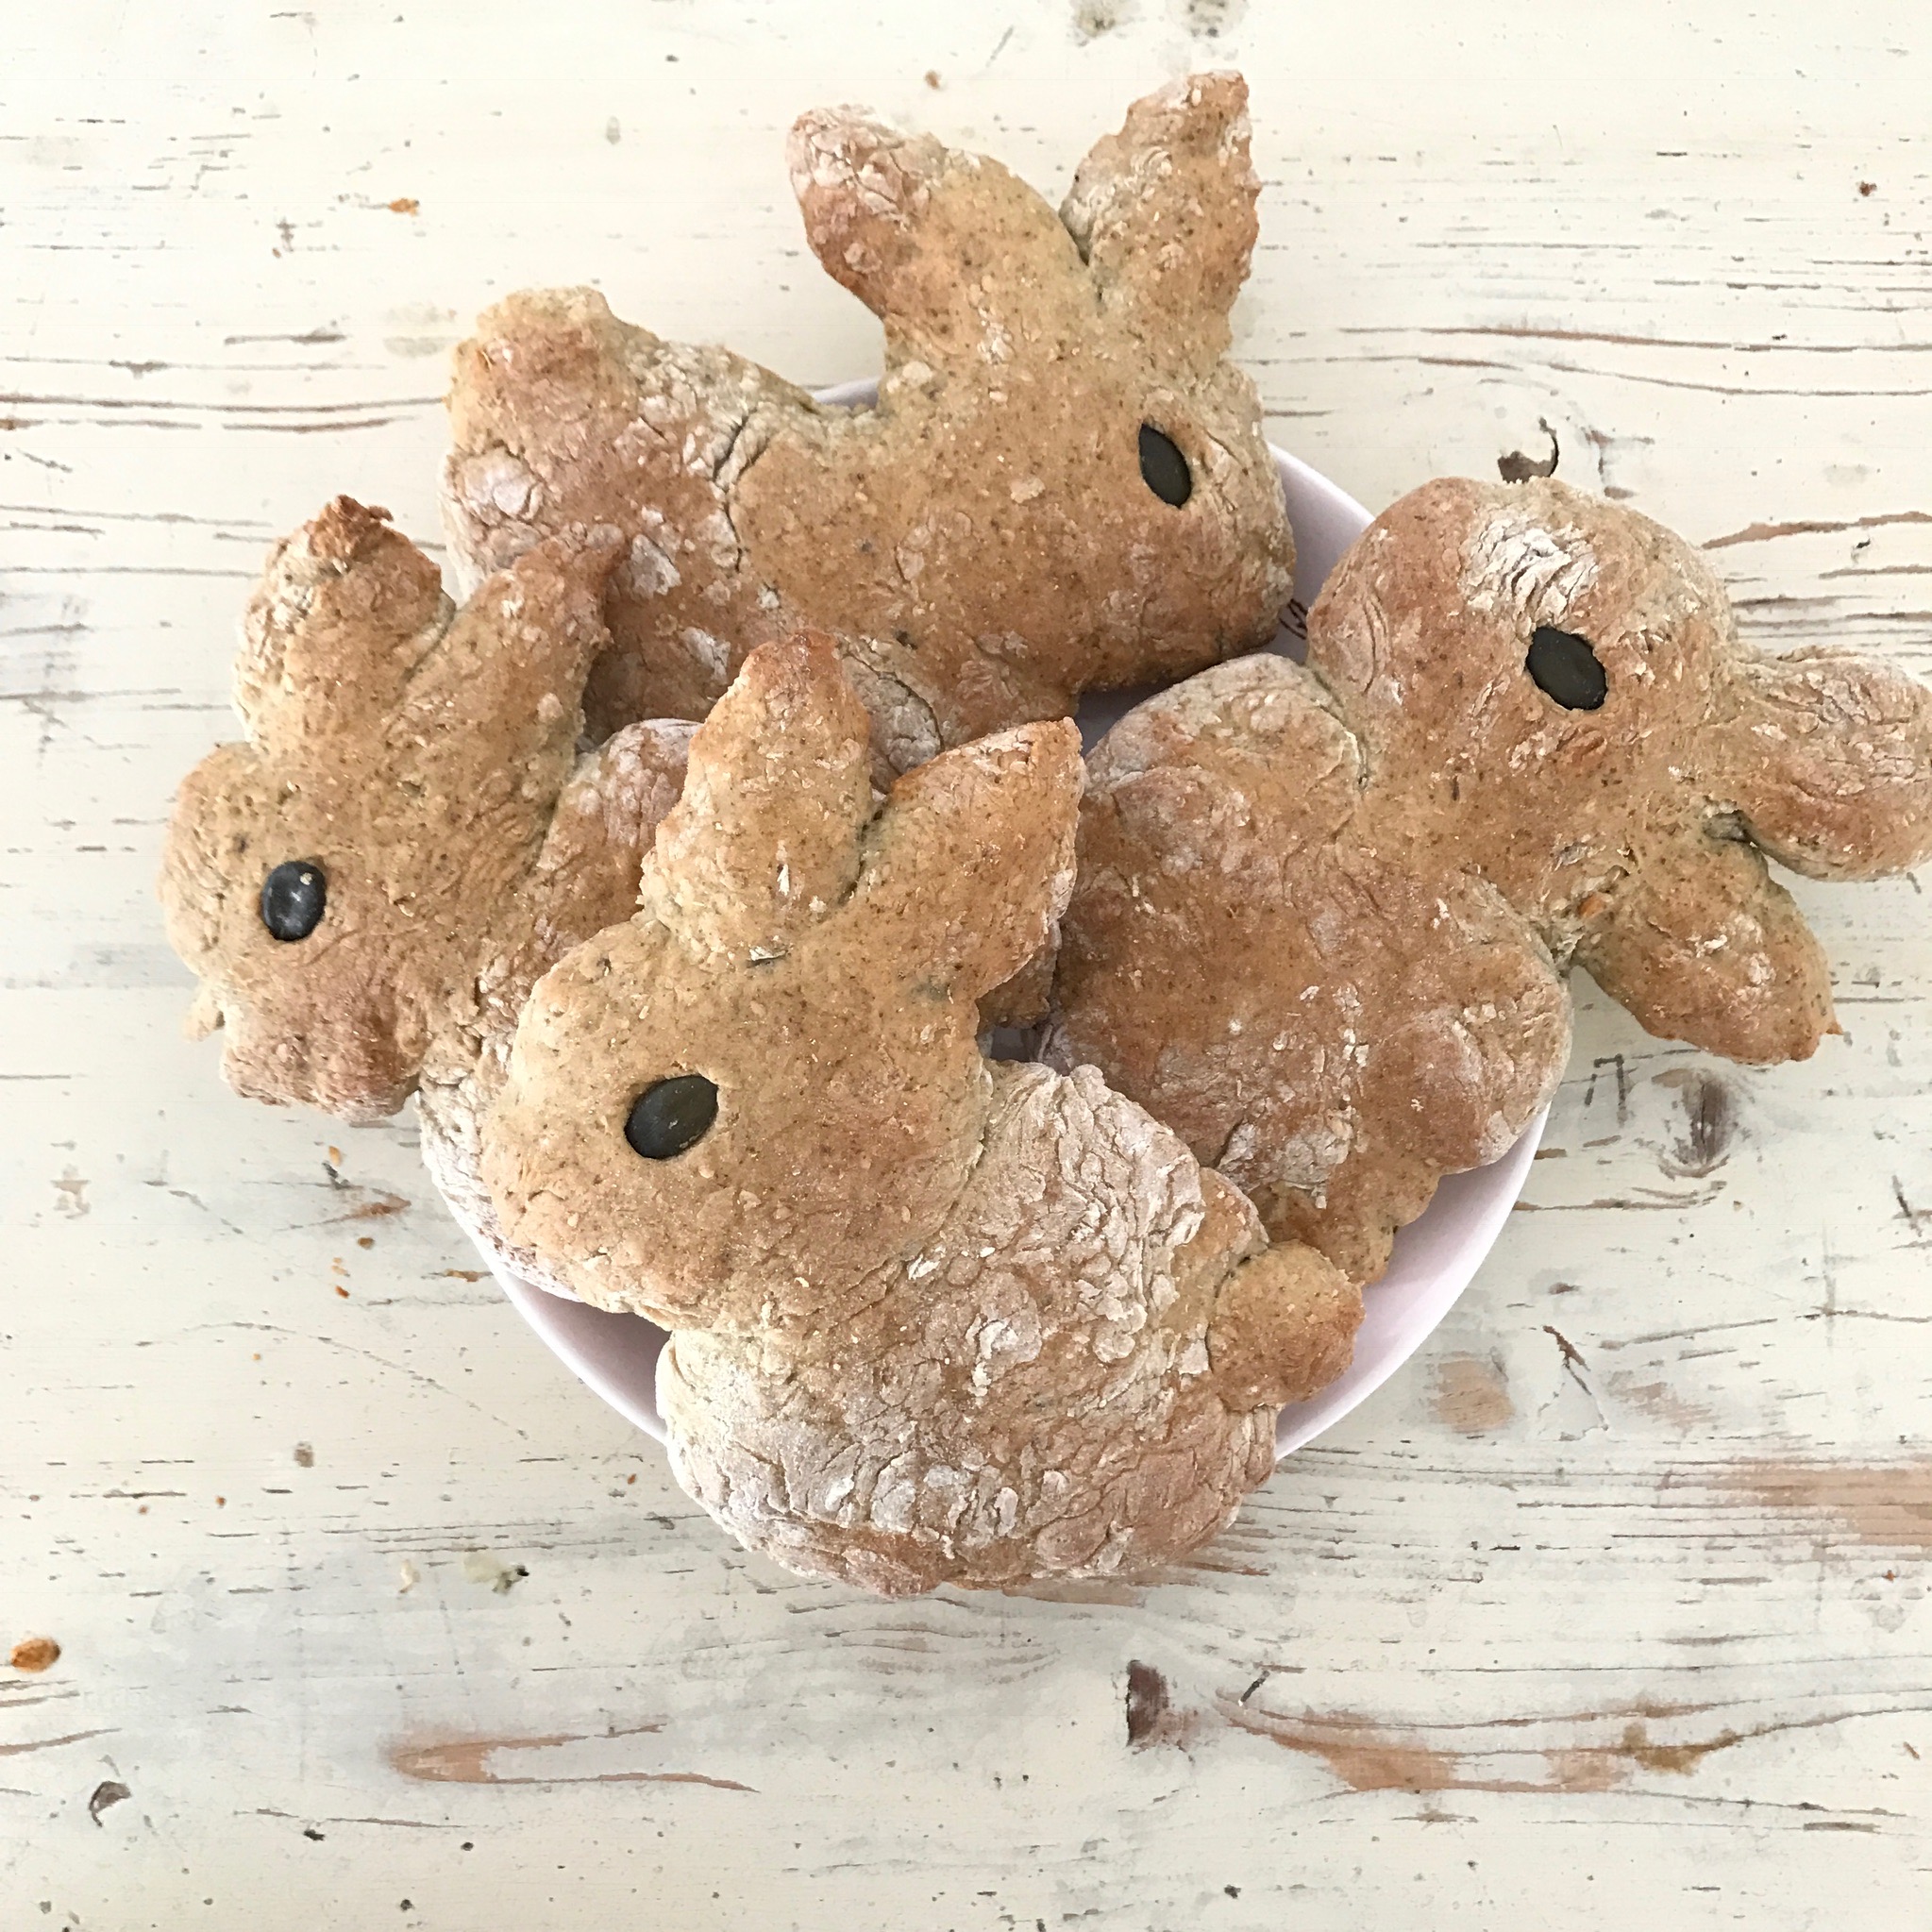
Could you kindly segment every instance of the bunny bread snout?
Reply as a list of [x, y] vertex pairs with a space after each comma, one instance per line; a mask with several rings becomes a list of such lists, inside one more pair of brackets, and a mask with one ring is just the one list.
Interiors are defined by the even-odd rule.
[[647, 1315], [672, 1331], [658, 1371], [660, 1403], [680, 1481], [737, 1537], [793, 1568], [890, 1592], [1144, 1568], [1183, 1554], [1218, 1528], [1272, 1466], [1273, 1413], [1345, 1368], [1361, 1304], [1347, 1282], [1308, 1248], [1270, 1245], [1251, 1202], [1093, 1072], [988, 1063], [978, 1050], [978, 1000], [1045, 946], [1071, 889], [1081, 769], [1077, 733], [1064, 721], [1027, 725], [946, 751], [874, 797], [867, 715], [827, 637], [807, 633], [759, 648], [692, 742], [683, 798], [660, 824], [635, 916], [565, 956], [533, 990], [484, 1131], [483, 1172], [507, 1234], [586, 1302]]

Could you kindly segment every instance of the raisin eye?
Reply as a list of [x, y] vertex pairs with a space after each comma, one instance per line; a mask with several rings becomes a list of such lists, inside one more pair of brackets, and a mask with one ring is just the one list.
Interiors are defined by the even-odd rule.
[[718, 1089], [709, 1079], [694, 1074], [660, 1080], [643, 1091], [632, 1104], [625, 1127], [625, 1137], [635, 1153], [649, 1160], [666, 1160], [682, 1153], [703, 1137], [713, 1124], [717, 1114]]
[[1142, 476], [1151, 490], [1165, 503], [1177, 508], [1186, 504], [1192, 493], [1192, 479], [1185, 457], [1170, 438], [1150, 425], [1142, 424], [1138, 433], [1139, 462]]
[[1524, 664], [1535, 683], [1558, 704], [1569, 710], [1593, 711], [1604, 705], [1607, 690], [1607, 676], [1590, 643], [1580, 635], [1547, 626], [1536, 628]]
[[294, 942], [310, 936], [323, 918], [327, 903], [327, 878], [319, 861], [286, 861], [275, 866], [264, 880], [260, 898], [260, 916], [265, 927], [277, 941]]

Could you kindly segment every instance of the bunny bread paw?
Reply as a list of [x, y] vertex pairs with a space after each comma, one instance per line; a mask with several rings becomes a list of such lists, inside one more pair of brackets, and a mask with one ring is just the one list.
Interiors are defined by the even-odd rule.
[[1064, 924], [1045, 1058], [1062, 1068], [1090, 1063], [1252, 1198], [1273, 1234], [1312, 1243], [1354, 1281], [1382, 1273], [1395, 1231], [1425, 1208], [1438, 1178], [1499, 1157], [1552, 1096], [1569, 1057], [1570, 1012], [1565, 989], [1534, 929], [1480, 881], [1414, 869], [1406, 848], [1377, 832], [1371, 764], [1315, 677], [1285, 658], [1259, 653], [1201, 674], [1135, 707], [1093, 751], [1080, 824], [1078, 883]]

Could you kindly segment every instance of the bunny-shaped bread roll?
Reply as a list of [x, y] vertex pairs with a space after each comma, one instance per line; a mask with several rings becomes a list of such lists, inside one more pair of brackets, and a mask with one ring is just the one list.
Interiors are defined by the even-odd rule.
[[1761, 853], [1817, 878], [1861, 878], [1902, 869], [1932, 854], [1932, 692], [1890, 666], [1823, 647], [1774, 660], [1743, 650], [1722, 588], [1697, 552], [1647, 518], [1547, 479], [1511, 486], [1438, 479], [1380, 516], [1338, 565], [1309, 615], [1307, 669], [1264, 655], [1208, 671], [1131, 713], [1097, 750], [1083, 819], [1080, 882], [1065, 923], [1050, 1059], [1090, 1062], [1252, 1194], [1272, 1232], [1312, 1239], [1358, 1281], [1382, 1271], [1393, 1231], [1422, 1209], [1438, 1176], [1497, 1156], [1554, 1090], [1569, 1039], [1561, 969], [1575, 959], [1650, 1030], [1747, 1063], [1805, 1058], [1835, 1025], [1823, 954]]
[[657, 820], [679, 795], [689, 725], [638, 724], [581, 759], [577, 750], [582, 680], [607, 642], [598, 592], [617, 548], [613, 540], [536, 546], [457, 610], [442, 593], [437, 565], [386, 523], [386, 513], [341, 496], [274, 550], [246, 612], [235, 694], [250, 740], [218, 747], [182, 783], [166, 842], [160, 887], [173, 944], [200, 980], [196, 1023], [225, 1029], [224, 1074], [240, 1094], [272, 1101], [306, 1101], [355, 1121], [391, 1115], [421, 1085], [426, 1159], [467, 1226], [495, 1237], [475, 1169], [475, 1119], [529, 985], [565, 949], [633, 908], [638, 870]]
[[1763, 854], [1815, 879], [1859, 880], [1902, 871], [1932, 856], [1932, 691], [1894, 666], [1827, 646], [1775, 659], [1743, 649], [1725, 591], [1700, 553], [1651, 519], [1550, 479], [1506, 487], [1449, 479], [1424, 485], [1383, 514], [1339, 565], [1310, 619], [1308, 662], [1367, 748], [1377, 783], [1422, 847], [1493, 883], [1565, 964], [1573, 957], [1650, 1030], [1746, 1064], [1807, 1058], [1835, 1025], [1826, 964], [1789, 895], [1770, 877]]
[[1061, 214], [997, 162], [882, 126], [847, 109], [807, 113], [792, 131], [790, 164], [811, 246], [885, 325], [885, 375], [875, 410], [835, 410], [729, 351], [678, 346], [617, 320], [595, 290], [518, 294], [491, 311], [457, 353], [443, 499], [454, 557], [473, 575], [502, 566], [544, 535], [608, 524], [630, 543], [605, 596], [615, 647], [595, 672], [586, 706], [594, 737], [641, 716], [703, 717], [753, 643], [808, 622], [839, 633], [847, 669], [872, 711], [878, 746], [894, 769], [1016, 722], [1069, 714], [1082, 691], [1169, 680], [1268, 641], [1292, 584], [1292, 544], [1252, 383], [1228, 361], [1229, 313], [1257, 235], [1244, 82], [1221, 73], [1189, 78], [1140, 102], [1082, 164]]
[[508, 1233], [587, 1302], [643, 1314], [670, 1329], [657, 1386], [679, 1479], [728, 1529], [789, 1567], [887, 1593], [1144, 1568], [1184, 1554], [1218, 1528], [1271, 1467], [1275, 1406], [1316, 1390], [1346, 1366], [1361, 1306], [1352, 1289], [1309, 1249], [1268, 1245], [1252, 1204], [1095, 1074], [985, 1061], [976, 1045], [976, 1000], [1038, 949], [1068, 892], [1081, 769], [1077, 733], [1067, 722], [1029, 725], [941, 754], [874, 801], [866, 715], [826, 637], [807, 633], [757, 649], [693, 742], [683, 798], [660, 825], [636, 916], [571, 952], [537, 984], [519, 1025], [502, 1094], [484, 1123], [484, 1173]]

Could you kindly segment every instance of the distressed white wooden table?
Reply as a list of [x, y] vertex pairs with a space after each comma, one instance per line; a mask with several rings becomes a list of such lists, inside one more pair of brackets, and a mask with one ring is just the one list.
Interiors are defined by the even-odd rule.
[[1846, 1033], [1807, 1066], [1748, 1074], [1651, 1039], [1586, 991], [1576, 1057], [1521, 1211], [1450, 1324], [1397, 1384], [1280, 1473], [1201, 1562], [1151, 1587], [882, 1605], [787, 1577], [725, 1545], [639, 1439], [538, 1352], [426, 1192], [407, 1124], [360, 1133], [237, 1101], [176, 1029], [186, 994], [149, 894], [174, 781], [232, 724], [225, 703], [234, 615], [267, 541], [346, 489], [430, 537], [445, 354], [477, 307], [513, 285], [590, 278], [664, 333], [727, 340], [815, 384], [872, 368], [877, 332], [803, 252], [781, 160], [782, 126], [807, 104], [849, 98], [1001, 155], [1050, 192], [1134, 94], [1189, 65], [1240, 63], [1253, 83], [1266, 238], [1239, 325], [1279, 439], [1376, 506], [1429, 475], [1545, 457], [1706, 544], [1760, 641], [1837, 636], [1932, 672], [1932, 15], [1899, 4], [1249, 6], [1231, 0], [804, 6], [792, 4], [16, 4], [0, 75], [0, 967], [6, 1277], [0, 1292], [0, 1641], [57, 1639], [51, 1670], [0, 1672], [0, 1927], [1916, 1927], [1932, 1920], [1932, 914], [1917, 883], [1798, 891], [1834, 962]]

